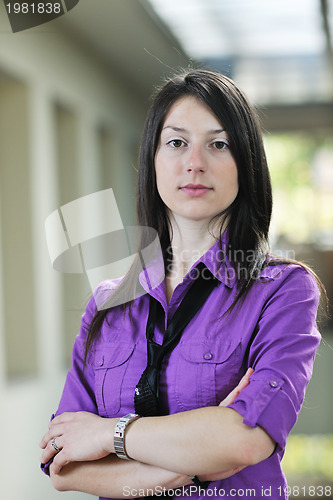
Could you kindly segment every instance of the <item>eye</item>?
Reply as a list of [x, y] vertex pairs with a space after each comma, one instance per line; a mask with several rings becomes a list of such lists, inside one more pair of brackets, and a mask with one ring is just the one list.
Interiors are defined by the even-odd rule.
[[227, 149], [229, 145], [228, 144], [226, 141], [218, 140], [212, 143], [213, 148], [217, 149], [218, 150], [222, 151]]
[[187, 144], [182, 140], [180, 139], [173, 139], [166, 143], [169, 145], [173, 148], [177, 149], [182, 147], [183, 146]]

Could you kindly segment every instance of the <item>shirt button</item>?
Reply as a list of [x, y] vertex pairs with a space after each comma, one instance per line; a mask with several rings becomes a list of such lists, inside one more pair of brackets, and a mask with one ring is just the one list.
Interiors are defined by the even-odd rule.
[[205, 360], [209, 360], [213, 358], [213, 354], [210, 352], [206, 352], [203, 357]]
[[269, 382], [270, 387], [275, 388], [278, 386], [278, 382], [274, 380], [273, 380]]
[[103, 357], [102, 359], [100, 359], [98, 363], [100, 365], [98, 366], [103, 366], [104, 362], [104, 361]]

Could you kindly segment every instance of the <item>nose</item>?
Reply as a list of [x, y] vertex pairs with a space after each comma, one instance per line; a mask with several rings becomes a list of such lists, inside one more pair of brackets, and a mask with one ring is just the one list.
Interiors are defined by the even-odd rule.
[[201, 145], [193, 145], [189, 152], [189, 157], [187, 163], [187, 170], [188, 172], [195, 171], [193, 172], [198, 172], [202, 171], [203, 172], [207, 170], [207, 165], [204, 152]]

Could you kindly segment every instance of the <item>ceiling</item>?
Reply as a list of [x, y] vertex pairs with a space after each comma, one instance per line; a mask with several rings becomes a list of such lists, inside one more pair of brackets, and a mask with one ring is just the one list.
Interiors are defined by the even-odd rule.
[[59, 28], [65, 30], [67, 34], [79, 41], [81, 45], [91, 52], [104, 63], [105, 67], [111, 70], [115, 78], [118, 71], [122, 84], [126, 78], [129, 86], [135, 87], [135, 91], [145, 97], [150, 95], [154, 84], [160, 83], [162, 74], [170, 73], [180, 67], [187, 66], [189, 61], [180, 44], [158, 18], [149, 4], [144, 0], [80, 0], [76, 7], [67, 14], [57, 20]]
[[187, 65], [206, 67], [220, 71], [234, 78], [258, 106], [299, 105], [305, 103], [333, 103], [333, 97], [333, 0], [79, 0], [78, 4], [65, 15], [53, 21], [55, 26], [80, 43], [81, 47], [102, 62], [112, 75], [143, 98], [148, 98], [154, 85], [161, 82], [161, 77]]
[[333, 18], [333, 0], [167, 0], [148, 0], [189, 56], [201, 61], [210, 67], [228, 74], [238, 82], [258, 104], [277, 103], [291, 103], [333, 101], [333, 57], [332, 40]]
[[[78, 4], [64, 16], [52, 22], [97, 59], [112, 73], [112, 77], [135, 93], [145, 107], [154, 85], [161, 83], [162, 77], [170, 74], [182, 67], [197, 66], [218, 70], [232, 77], [246, 92], [254, 103], [262, 110], [264, 127], [271, 131], [285, 129], [287, 123], [291, 129], [310, 128], [333, 128], [333, 59], [332, 46], [333, 0], [109, 0], [79, 0]], [[303, 118], [295, 122], [296, 115]]]
[[[155, 10], [167, 24], [188, 53], [199, 59], [240, 56], [245, 57], [251, 57], [255, 56], [266, 57], [289, 55], [310, 55], [322, 53], [326, 43], [322, 17], [322, 0], [316, 0], [207, 0], [148, 0]], [[332, 0], [327, 0], [328, 8], [332, 5]], [[332, 22], [332, 12], [327, 17]]]
[[[281, 106], [297, 106], [316, 103], [319, 107], [324, 104], [333, 105], [333, 0], [79, 0], [76, 6], [65, 15], [53, 20], [52, 24], [77, 41], [82, 48], [101, 61], [106, 69], [140, 98], [147, 100], [154, 85], [160, 83], [163, 76], [168, 75], [181, 67], [198, 66], [218, 70], [232, 77], [247, 93], [252, 101], [260, 107]], [[49, 24], [38, 28], [49, 30]]]
[[58, 19], [60, 27], [103, 62], [115, 78], [119, 75], [119, 79], [146, 101], [151, 93], [153, 86], [160, 83], [162, 76], [168, 75], [181, 67], [192, 65], [220, 71], [235, 79], [261, 111], [264, 127], [271, 131], [285, 130], [287, 125], [292, 129], [306, 129], [333, 128], [333, 55], [332, 48], [333, 0], [131, 0], [80, 0], [77, 6], [66, 15]]

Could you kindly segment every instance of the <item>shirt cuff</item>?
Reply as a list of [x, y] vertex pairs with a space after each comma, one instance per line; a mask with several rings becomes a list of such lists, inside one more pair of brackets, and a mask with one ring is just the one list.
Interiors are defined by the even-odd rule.
[[49, 468], [52, 462], [53, 462], [53, 457], [50, 461], [45, 464], [40, 464], [40, 467], [42, 471], [43, 472], [47, 475], [50, 476], [50, 473]]
[[242, 391], [233, 404], [227, 406], [241, 414], [244, 418], [243, 423], [251, 427], [261, 426], [278, 445], [276, 450], [280, 451], [285, 448], [287, 437], [297, 419], [297, 412], [290, 398], [283, 389], [284, 380], [272, 372], [269, 376], [265, 375], [265, 378], [256, 378], [252, 375], [250, 385]]
[[[49, 468], [53, 461], [54, 456], [45, 464], [40, 464], [40, 467], [42, 471], [43, 472], [47, 475], [50, 476], [50, 473]], [[54, 419], [55, 415], [56, 414], [52, 414], [50, 420], [51, 422]]]

